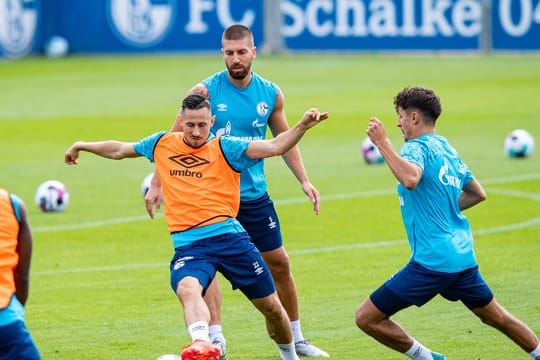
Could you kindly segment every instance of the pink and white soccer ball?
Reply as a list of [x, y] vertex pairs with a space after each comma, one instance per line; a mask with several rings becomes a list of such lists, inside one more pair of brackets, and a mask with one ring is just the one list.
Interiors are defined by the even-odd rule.
[[506, 137], [504, 143], [504, 150], [506, 155], [511, 158], [524, 158], [528, 157], [533, 153], [535, 145], [533, 136], [525, 130], [521, 129], [516, 129], [509, 133]]
[[59, 212], [65, 210], [65, 209], [69, 202], [69, 194], [65, 186], [62, 182], [55, 180], [49, 180], [40, 184], [35, 194], [35, 202], [38, 207], [44, 212]]
[[362, 154], [364, 159], [367, 164], [374, 164], [383, 163], [384, 159], [381, 154], [379, 150], [367, 136], [363, 141], [361, 146], [362, 150]]

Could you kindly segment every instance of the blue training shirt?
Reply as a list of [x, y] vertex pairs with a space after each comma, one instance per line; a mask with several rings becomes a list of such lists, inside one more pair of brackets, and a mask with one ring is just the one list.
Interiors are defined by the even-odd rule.
[[[226, 220], [208, 225], [194, 228], [184, 231], [171, 234], [172, 242], [174, 248], [187, 245], [195, 241], [227, 233], [231, 233], [244, 232], [245, 230], [235, 218], [230, 218]], [[261, 159], [252, 159], [245, 154], [250, 142], [249, 140], [239, 138], [231, 136], [224, 136], [219, 139], [222, 151], [230, 166], [237, 171], [242, 171], [261, 162]], [[138, 154], [145, 157], [152, 162], [154, 162], [154, 149], [158, 140], [167, 132], [161, 131], [142, 139], [134, 145], [134, 151]], [[210, 134], [207, 141], [215, 137], [213, 134]]]
[[[213, 114], [216, 119], [211, 131], [218, 136], [223, 135], [230, 135], [247, 140], [259, 140], [265, 138], [269, 119], [274, 109], [278, 91], [277, 85], [252, 72], [252, 80], [246, 88], [239, 88], [228, 79], [228, 70], [224, 70], [209, 77], [202, 82], [208, 90]], [[267, 191], [267, 185], [264, 170], [264, 161], [260, 162], [241, 173], [241, 201], [246, 201], [258, 199]]]
[[415, 189], [409, 190], [398, 182], [397, 188], [402, 216], [412, 254], [411, 259], [431, 270], [450, 273], [457, 272], [476, 266], [476, 260], [473, 247], [473, 239], [468, 219], [460, 211], [458, 201], [464, 185], [475, 179], [468, 168], [462, 161], [457, 152], [444, 137], [432, 134], [424, 134], [417, 138], [406, 141], [400, 152], [401, 157], [421, 167], [423, 171], [422, 177]]

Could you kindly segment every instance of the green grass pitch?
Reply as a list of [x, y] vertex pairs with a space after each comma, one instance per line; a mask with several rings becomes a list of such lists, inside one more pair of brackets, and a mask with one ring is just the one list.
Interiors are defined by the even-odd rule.
[[[300, 146], [311, 179], [322, 195], [322, 212], [316, 217], [296, 180], [279, 157], [266, 161], [270, 192], [277, 205], [298, 288], [303, 334], [338, 360], [379, 359], [404, 359], [359, 331], [354, 324], [354, 312], [362, 299], [407, 261], [409, 254], [395, 193], [396, 182], [385, 165], [364, 165], [359, 148], [370, 116], [377, 116], [385, 122], [389, 137], [396, 147], [402, 146], [391, 98], [406, 85], [423, 85], [435, 89], [442, 99], [443, 111], [437, 131], [448, 138], [488, 191], [488, 200], [466, 212], [474, 230], [477, 256], [481, 270], [501, 303], [540, 334], [540, 276], [538, 256], [540, 252], [540, 148], [529, 159], [515, 160], [505, 157], [502, 147], [506, 133], [517, 128], [527, 129], [540, 141], [540, 57], [534, 54], [472, 55], [442, 54], [327, 54], [311, 55], [258, 56], [253, 69], [279, 84], [285, 94], [288, 119], [292, 125], [312, 105], [331, 113], [331, 119], [308, 133]], [[35, 241], [29, 301], [26, 308], [27, 324], [44, 359], [119, 359], [152, 360], [165, 353], [175, 353], [189, 341], [179, 303], [169, 287], [168, 264], [172, 250], [162, 215], [151, 222], [146, 216], [140, 191], [141, 181], [154, 167], [144, 159], [114, 161], [83, 154], [76, 168], [63, 164], [63, 152], [73, 141], [114, 139], [134, 141], [156, 131], [170, 128], [182, 98], [193, 84], [224, 66], [218, 53], [212, 56], [71, 57], [55, 60], [32, 58], [0, 62], [0, 185], [19, 195], [27, 203]], [[481, 323], [461, 305], [437, 298], [423, 308], [408, 308], [395, 318], [425, 345], [454, 359], [528, 359], [527, 355], [503, 335]], [[277, 360], [277, 349], [265, 332], [263, 318], [240, 293], [231, 291], [228, 282], [222, 281], [224, 300], [222, 317], [231, 360]], [[40, 213], [32, 200], [38, 184], [51, 178], [65, 182], [72, 197], [64, 213]]]

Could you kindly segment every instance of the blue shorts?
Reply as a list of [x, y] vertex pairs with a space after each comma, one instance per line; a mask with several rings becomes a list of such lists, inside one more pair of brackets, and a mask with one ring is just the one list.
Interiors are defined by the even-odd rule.
[[24, 322], [20, 320], [9, 324], [8, 325], [0, 326], [0, 360], [10, 360], [14, 359], [27, 360], [37, 360], [41, 359], [40, 355], [28, 331]]
[[493, 294], [478, 270], [478, 266], [455, 273], [446, 273], [429, 270], [416, 262], [412, 261], [394, 275], [370, 295], [370, 299], [378, 309], [387, 315], [392, 315], [401, 310], [412, 305], [422, 306], [438, 294], [451, 301], [460, 301], [471, 310], [485, 306], [493, 299]]
[[192, 276], [198, 279], [203, 288], [203, 296], [217, 271], [223, 274], [229, 281], [234, 289], [239, 289], [250, 299], [262, 298], [272, 294], [276, 289], [270, 272], [260, 253], [251, 242], [247, 233], [240, 233], [229, 233], [203, 239], [188, 245], [176, 248], [170, 264], [170, 273], [171, 287], [175, 293], [181, 279], [187, 276]]
[[273, 202], [266, 192], [261, 198], [251, 201], [241, 201], [237, 219], [246, 230], [255, 246], [262, 252], [266, 252], [280, 248], [283, 244], [280, 228], [280, 224]]

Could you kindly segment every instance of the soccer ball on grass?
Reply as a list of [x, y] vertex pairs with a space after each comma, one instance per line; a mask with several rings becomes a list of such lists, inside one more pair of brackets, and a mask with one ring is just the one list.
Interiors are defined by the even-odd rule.
[[516, 129], [518, 130], [514, 130], [507, 135], [504, 142], [504, 151], [507, 156], [511, 158], [525, 158], [530, 156], [534, 150], [535, 143], [533, 138], [531, 134], [525, 130], [521, 129]]
[[363, 141], [361, 146], [363, 158], [367, 164], [379, 164], [384, 162], [384, 159], [381, 154], [379, 150], [375, 145], [369, 138], [370, 137], [366, 137]]
[[35, 195], [35, 202], [38, 207], [44, 212], [59, 212], [65, 209], [69, 202], [69, 194], [65, 186], [62, 182], [55, 180], [48, 180], [39, 185]]

